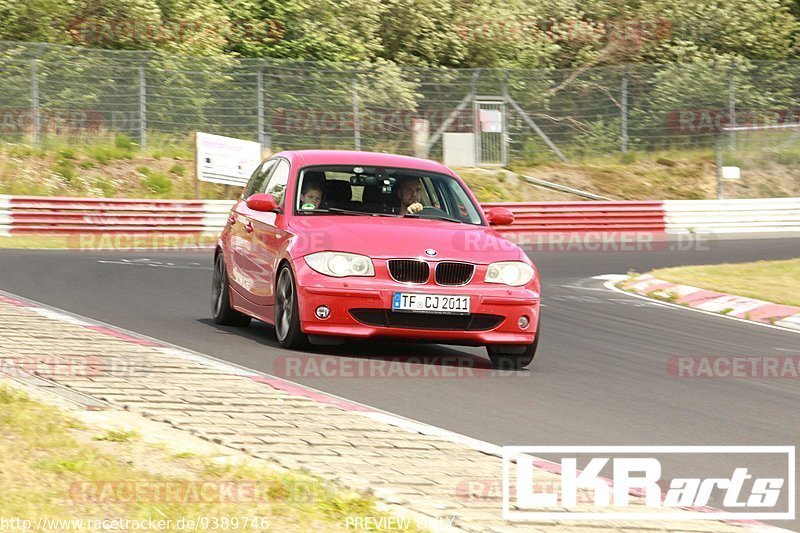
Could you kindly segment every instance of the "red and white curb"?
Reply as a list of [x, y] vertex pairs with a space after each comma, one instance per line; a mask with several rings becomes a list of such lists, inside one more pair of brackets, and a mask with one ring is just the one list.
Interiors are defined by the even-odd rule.
[[708, 290], [696, 287], [668, 282], [647, 274], [632, 278], [628, 278], [618, 283], [618, 287], [626, 291], [693, 309], [741, 319], [800, 331], [800, 307], [777, 304], [761, 300]]
[[[295, 396], [304, 397], [323, 404], [334, 406], [349, 412], [404, 429], [409, 432], [438, 437], [448, 442], [464, 446], [501, 459], [504, 455], [503, 447], [378, 409], [278, 377], [263, 373], [165, 342], [157, 339], [36, 302], [0, 290], [0, 302], [23, 308], [47, 318], [82, 327], [93, 332], [102, 334], [140, 346], [146, 346], [165, 354], [178, 357], [218, 371], [247, 378]], [[761, 531], [783, 532], [787, 530], [752, 520], [713, 519], [722, 522], [752, 528]], [[551, 461], [534, 457], [534, 466], [554, 474], [561, 474], [561, 465]], [[709, 507], [681, 507], [686, 510], [711, 513], [719, 510]], [[613, 276], [597, 276], [604, 279], [620, 278]], [[634, 489], [631, 495], [638, 495]]]
[[47, 318], [83, 327], [96, 333], [104, 334], [117, 339], [141, 346], [146, 346], [167, 355], [178, 357], [191, 362], [229, 374], [245, 377], [295, 396], [301, 396], [317, 402], [337, 407], [350, 412], [405, 429], [411, 432], [438, 437], [453, 443], [459, 444], [499, 457], [503, 456], [502, 447], [397, 415], [278, 377], [241, 366], [134, 332], [32, 301], [24, 299], [16, 295], [0, 291], [0, 302], [23, 308]]

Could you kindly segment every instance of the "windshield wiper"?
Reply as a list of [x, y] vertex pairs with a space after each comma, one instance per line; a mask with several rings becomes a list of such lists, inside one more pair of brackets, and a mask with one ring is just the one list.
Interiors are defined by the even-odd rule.
[[333, 207], [329, 208], [326, 208], [310, 210], [301, 210], [300, 213], [307, 214], [312, 214], [316, 213], [325, 214], [341, 214], [355, 216], [393, 216], [387, 214], [367, 212], [344, 209], [342, 208]]
[[355, 215], [361, 215], [366, 214], [361, 212], [342, 209], [340, 208], [317, 208], [319, 209], [301, 210], [300, 213], [303, 214], [327, 214], [334, 213], [338, 214]]
[[461, 220], [451, 217], [444, 215], [424, 215], [424, 216], [417, 214], [406, 214], [405, 217], [412, 218], [433, 219], [437, 220], [441, 220], [464, 224], [465, 222]]

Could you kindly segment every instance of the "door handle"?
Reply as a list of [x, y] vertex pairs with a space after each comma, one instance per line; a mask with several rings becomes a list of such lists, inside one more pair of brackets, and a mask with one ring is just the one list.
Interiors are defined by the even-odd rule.
[[245, 225], [245, 228], [248, 233], [250, 233], [252, 232], [254, 228], [252, 222], [248, 221]]

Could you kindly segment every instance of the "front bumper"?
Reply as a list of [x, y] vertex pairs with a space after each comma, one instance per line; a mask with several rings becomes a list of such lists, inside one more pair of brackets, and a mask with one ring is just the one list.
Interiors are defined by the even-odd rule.
[[[479, 345], [496, 344], [531, 344], [535, 338], [539, 312], [538, 280], [524, 287], [495, 286], [477, 281], [458, 287], [441, 286], [434, 283], [420, 284], [406, 284], [383, 278], [376, 264], [376, 277], [359, 277], [335, 278], [322, 275], [309, 268], [301, 258], [295, 266], [296, 271], [301, 329], [306, 334], [324, 336], [342, 336], [360, 338], [386, 338], [438, 342], [448, 344]], [[428, 315], [415, 323], [415, 313], [396, 313], [391, 310], [391, 300], [394, 292], [458, 295], [471, 295], [471, 314], [480, 316], [471, 321], [459, 317], [451, 320], [441, 314], [431, 321]], [[357, 310], [386, 310], [382, 313], [393, 324], [402, 323], [404, 327], [368, 324], [363, 321], [365, 313], [380, 317], [381, 312], [361, 313]], [[326, 319], [317, 318], [315, 310], [323, 304], [331, 310]], [[520, 316], [527, 316], [530, 325], [523, 329], [518, 326]], [[437, 329], [445, 322], [448, 329]], [[497, 321], [486, 315], [498, 316]], [[467, 323], [471, 329], [463, 329]], [[398, 318], [390, 315], [405, 315]]]

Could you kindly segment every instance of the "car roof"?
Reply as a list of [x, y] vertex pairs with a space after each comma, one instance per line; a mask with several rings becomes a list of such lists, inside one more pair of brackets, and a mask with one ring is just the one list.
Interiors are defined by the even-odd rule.
[[276, 157], [284, 157], [303, 166], [328, 165], [356, 165], [386, 167], [404, 168], [441, 173], [453, 176], [453, 172], [442, 164], [429, 160], [407, 156], [393, 154], [359, 151], [337, 150], [293, 150], [284, 151], [274, 155]]

